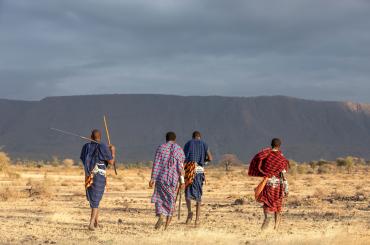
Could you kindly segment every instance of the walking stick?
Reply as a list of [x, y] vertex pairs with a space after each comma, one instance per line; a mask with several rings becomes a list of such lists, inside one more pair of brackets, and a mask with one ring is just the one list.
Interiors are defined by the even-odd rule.
[[181, 216], [181, 211], [182, 197], [182, 192], [181, 187], [179, 187], [180, 197], [179, 201], [178, 216], [178, 220], [180, 220]]
[[[108, 144], [111, 145], [110, 136], [108, 127], [107, 122], [105, 115], [103, 116], [105, 128], [108, 141]], [[116, 164], [114, 163], [113, 165], [115, 173], [116, 176], [117, 174]]]

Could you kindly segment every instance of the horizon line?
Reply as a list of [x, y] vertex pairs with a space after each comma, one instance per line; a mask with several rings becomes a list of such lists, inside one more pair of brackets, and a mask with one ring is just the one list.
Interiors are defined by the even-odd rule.
[[28, 102], [32, 103], [33, 102], [40, 102], [49, 99], [58, 98], [81, 97], [105, 96], [158, 96], [181, 97], [196, 97], [205, 98], [209, 97], [232, 98], [246, 99], [251, 98], [261, 98], [266, 97], [268, 98], [277, 97], [307, 101], [324, 102], [351, 103], [365, 105], [370, 105], [370, 102], [361, 102], [350, 100], [336, 100], [314, 99], [306, 98], [287, 95], [278, 94], [272, 95], [265, 95], [261, 94], [261, 95], [247, 96], [243, 96], [219, 95], [216, 94], [212, 95], [188, 95], [157, 93], [103, 93], [101, 94], [84, 94], [62, 95], [57, 95], [47, 96], [40, 99], [22, 99], [4, 98], [0, 98], [0, 101]]

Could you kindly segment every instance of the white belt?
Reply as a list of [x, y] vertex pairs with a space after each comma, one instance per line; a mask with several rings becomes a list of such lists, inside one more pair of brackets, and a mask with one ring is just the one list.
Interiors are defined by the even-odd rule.
[[278, 178], [274, 176], [273, 177], [268, 179], [267, 184], [267, 185], [272, 187], [275, 188], [280, 187], [278, 186], [283, 185], [284, 190], [284, 194], [287, 195], [288, 195], [289, 191], [289, 185], [287, 180], [285, 180], [285, 181]]
[[204, 173], [204, 167], [197, 165], [195, 171], [197, 174], [200, 173]]
[[267, 184], [268, 185], [274, 188], [278, 187], [280, 185], [281, 181], [280, 179], [274, 176], [273, 177], [268, 179]]
[[101, 169], [97, 168], [99, 167], [97, 166], [102, 164], [97, 164], [94, 168], [92, 172], [94, 175], [99, 174], [105, 176], [106, 176], [106, 170]]

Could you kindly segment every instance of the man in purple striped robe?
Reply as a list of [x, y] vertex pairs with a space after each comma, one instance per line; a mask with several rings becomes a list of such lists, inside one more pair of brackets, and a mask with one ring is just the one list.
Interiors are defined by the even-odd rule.
[[179, 188], [183, 189], [184, 187], [183, 165], [185, 158], [183, 150], [176, 142], [176, 135], [173, 131], [166, 134], [166, 143], [159, 146], [156, 152], [155, 159], [153, 165], [151, 179], [149, 185], [151, 188], [155, 186], [151, 202], [155, 204], [155, 209], [158, 220], [155, 226], [155, 229], [160, 229], [163, 224], [163, 217], [166, 217], [165, 230], [169, 225], [175, 209], [176, 203], [176, 196], [178, 189], [178, 183], [180, 179], [180, 184]]

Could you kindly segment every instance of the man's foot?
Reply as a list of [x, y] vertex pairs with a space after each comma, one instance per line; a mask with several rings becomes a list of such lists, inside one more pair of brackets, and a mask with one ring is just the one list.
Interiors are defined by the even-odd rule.
[[191, 223], [193, 218], [193, 212], [192, 212], [188, 213], [188, 214], [186, 222], [187, 225]]
[[158, 230], [162, 227], [163, 223], [163, 218], [161, 217], [159, 217], [157, 222], [155, 226], [155, 229]]
[[98, 222], [96, 221], [95, 220], [94, 227], [94, 228], [98, 228], [99, 226]]
[[264, 221], [261, 228], [262, 231], [267, 229], [269, 226], [271, 219], [271, 214], [267, 213], [265, 213], [265, 216]]
[[164, 228], [166, 231], [169, 226], [171, 222], [172, 218], [171, 216], [168, 216], [166, 220], [165, 228]]
[[94, 225], [90, 224], [88, 228], [90, 231], [94, 231], [95, 229]]
[[281, 214], [277, 213], [275, 215], [275, 224], [274, 229], [277, 230], [278, 230], [281, 222]]
[[195, 227], [200, 227], [201, 225], [201, 223], [199, 219], [198, 218], [195, 222]]

